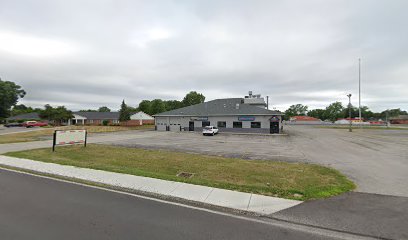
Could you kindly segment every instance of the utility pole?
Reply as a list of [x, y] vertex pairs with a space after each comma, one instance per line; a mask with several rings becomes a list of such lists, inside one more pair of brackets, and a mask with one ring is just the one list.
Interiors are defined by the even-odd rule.
[[349, 132], [352, 132], [352, 127], [351, 112], [351, 98], [352, 94], [348, 94], [347, 96], [349, 99], [348, 110], [349, 108]]
[[358, 75], [359, 81], [359, 118], [360, 128], [362, 125], [362, 121], [361, 123], [362, 118], [361, 113], [361, 60], [360, 58], [358, 59], [359, 65], [359, 77]]

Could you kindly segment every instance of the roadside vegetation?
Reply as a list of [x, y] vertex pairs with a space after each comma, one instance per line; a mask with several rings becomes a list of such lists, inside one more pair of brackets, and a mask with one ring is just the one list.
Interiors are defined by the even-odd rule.
[[141, 126], [130, 127], [120, 126], [68, 126], [52, 128], [45, 128], [41, 130], [28, 132], [12, 133], [13, 134], [0, 135], [0, 144], [11, 143], [38, 141], [47, 139], [51, 139], [55, 130], [65, 130], [72, 129], [70, 130], [82, 129], [86, 129], [90, 134], [95, 133], [109, 132], [124, 131], [130, 130], [149, 129], [154, 129], [154, 125], [145, 125]]
[[278, 162], [274, 161], [246, 160], [160, 150], [150, 150], [91, 144], [86, 147], [78, 146], [60, 147], [53, 153], [50, 148], [7, 153], [6, 155], [10, 156], [60, 164], [129, 174], [215, 187], [278, 197], [303, 200], [315, 199], [328, 197], [352, 190], [356, 187], [351, 181], [334, 169], [312, 164]]

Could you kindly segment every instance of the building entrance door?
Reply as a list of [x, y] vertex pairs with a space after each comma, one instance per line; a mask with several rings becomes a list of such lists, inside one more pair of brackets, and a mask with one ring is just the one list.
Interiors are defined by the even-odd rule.
[[189, 131], [194, 131], [194, 121], [190, 121], [189, 124]]
[[279, 122], [270, 122], [270, 133], [275, 134], [275, 133], [279, 133]]

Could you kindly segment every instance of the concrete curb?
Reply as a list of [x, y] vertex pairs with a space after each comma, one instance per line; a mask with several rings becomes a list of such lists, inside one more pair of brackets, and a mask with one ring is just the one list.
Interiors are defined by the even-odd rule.
[[215, 206], [264, 215], [270, 214], [292, 207], [303, 202], [292, 200], [247, 193], [196, 185], [184, 183], [131, 175], [77, 167], [42, 162], [25, 159], [4, 156], [0, 156], [0, 164], [6, 166], [41, 173], [76, 179], [122, 188], [154, 194], [162, 195]]

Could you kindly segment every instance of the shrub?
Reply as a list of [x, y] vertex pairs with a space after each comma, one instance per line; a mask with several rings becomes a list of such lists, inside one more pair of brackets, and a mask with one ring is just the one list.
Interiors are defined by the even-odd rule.
[[109, 122], [108, 120], [103, 120], [102, 123], [103, 126], [108, 126]]

